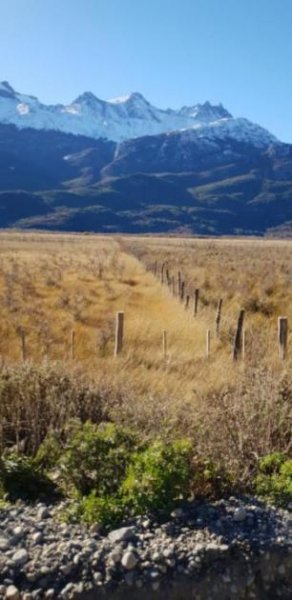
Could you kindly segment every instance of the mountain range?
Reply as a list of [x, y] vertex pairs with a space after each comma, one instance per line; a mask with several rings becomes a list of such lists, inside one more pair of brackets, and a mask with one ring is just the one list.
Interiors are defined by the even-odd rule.
[[186, 233], [206, 235], [267, 234], [288, 235], [292, 222], [292, 145], [283, 143], [265, 129], [244, 118], [234, 118], [222, 105], [200, 104], [175, 110], [162, 110], [153, 106], [139, 93], [106, 101], [87, 91], [68, 105], [45, 106], [35, 97], [18, 93], [5, 81], [0, 86], [0, 226], [79, 231], [151, 233]]

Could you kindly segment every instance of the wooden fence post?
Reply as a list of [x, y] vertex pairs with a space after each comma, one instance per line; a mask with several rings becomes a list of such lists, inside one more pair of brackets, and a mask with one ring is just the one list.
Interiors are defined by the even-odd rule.
[[234, 341], [233, 356], [233, 360], [236, 360], [242, 356], [242, 335], [244, 319], [245, 311], [241, 308], [238, 319], [236, 332]]
[[194, 316], [196, 316], [198, 311], [199, 294], [199, 289], [195, 289], [194, 300]]
[[210, 355], [210, 338], [211, 340], [210, 330], [207, 330], [206, 335], [206, 355], [208, 359]]
[[288, 331], [288, 318], [286, 317], [279, 317], [278, 320], [278, 334], [279, 352], [279, 356], [281, 360], [283, 360], [287, 357], [287, 353]]
[[167, 331], [165, 330], [163, 330], [162, 347], [163, 345], [163, 357], [166, 358], [167, 356]]
[[182, 280], [181, 285], [180, 298], [182, 302], [184, 300], [185, 288], [185, 282], [183, 281]]
[[74, 360], [75, 356], [75, 332], [76, 331], [72, 330], [71, 335], [71, 344], [70, 351], [71, 359]]
[[170, 277], [169, 270], [167, 267], [166, 272], [166, 278], [167, 284], [169, 287], [170, 283]]
[[115, 357], [122, 352], [123, 344], [124, 322], [124, 312], [117, 312], [116, 317], [115, 341], [115, 345], [114, 354]]
[[217, 337], [219, 335], [219, 331], [220, 327], [221, 317], [222, 309], [223, 299], [219, 299], [217, 308], [216, 319], [215, 324], [216, 322], [216, 333]]
[[178, 296], [180, 299], [181, 295], [181, 285], [182, 281], [181, 277], [181, 273], [182, 272], [178, 271]]
[[21, 347], [22, 362], [26, 361], [27, 356], [26, 345], [26, 335], [24, 330], [22, 330], [20, 331]]
[[163, 285], [164, 281], [164, 270], [166, 265], [164, 264], [166, 263], [162, 263], [161, 272], [161, 282]]

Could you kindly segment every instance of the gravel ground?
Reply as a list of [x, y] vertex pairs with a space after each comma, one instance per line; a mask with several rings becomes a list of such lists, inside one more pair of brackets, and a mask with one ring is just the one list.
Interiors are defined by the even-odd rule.
[[[58, 517], [61, 506], [48, 506], [41, 504], [30, 506], [21, 503], [0, 510], [0, 598], [21, 599], [25, 600], [48, 598], [158, 598], [163, 596], [163, 600], [168, 598], [206, 600], [231, 598], [292, 599], [292, 515], [287, 511], [263, 506], [254, 498], [231, 498], [212, 503], [194, 503], [174, 511], [168, 521], [162, 524], [148, 518], [139, 518], [108, 534], [101, 532], [98, 526], [88, 526], [62, 523]], [[177, 586], [185, 589], [183, 596]]]

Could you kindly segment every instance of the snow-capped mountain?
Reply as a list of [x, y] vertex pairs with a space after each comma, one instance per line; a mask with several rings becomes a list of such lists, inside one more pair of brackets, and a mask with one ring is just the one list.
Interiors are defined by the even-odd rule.
[[8, 82], [1, 82], [0, 87], [0, 123], [14, 125], [19, 129], [32, 128], [38, 130], [52, 130], [90, 137], [95, 139], [104, 138], [117, 142], [121, 142], [135, 138], [183, 130], [191, 130], [190, 135], [211, 140], [218, 139], [230, 139], [250, 143], [259, 148], [263, 148], [278, 141], [275, 137], [262, 127], [242, 118], [235, 118], [221, 105], [215, 106], [208, 102], [175, 110], [170, 109], [164, 110], [154, 107], [140, 93], [134, 93], [128, 96], [105, 101], [98, 98], [90, 92], [85, 92], [68, 105], [44, 105], [36, 97], [17, 93]]

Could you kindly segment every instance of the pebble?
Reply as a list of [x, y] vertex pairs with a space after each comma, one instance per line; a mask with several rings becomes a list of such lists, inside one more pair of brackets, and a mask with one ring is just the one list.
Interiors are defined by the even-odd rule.
[[44, 520], [42, 519], [47, 519], [50, 515], [50, 513], [47, 507], [41, 507], [38, 511], [37, 515], [37, 519], [40, 521]]
[[245, 509], [243, 507], [239, 507], [234, 511], [233, 520], [236, 522], [240, 522], [244, 521], [247, 517], [247, 513]]
[[24, 549], [20, 549], [14, 553], [12, 557], [12, 559], [15, 564], [20, 566], [24, 564], [28, 561], [28, 552]]
[[[263, 579], [263, 594], [270, 595], [269, 589], [273, 582], [269, 561], [273, 561], [275, 550], [279, 552], [275, 570], [281, 590], [290, 574], [290, 567], [284, 560], [287, 553], [292, 551], [291, 517], [287, 511], [264, 507], [253, 498], [249, 501], [235, 498], [209, 503], [197, 502], [173, 512], [168, 522], [158, 523], [144, 515], [107, 534], [99, 525], [97, 529], [81, 524], [63, 524], [56, 517], [58, 508], [42, 504], [31, 506], [19, 503], [15, 506], [1, 509], [0, 530], [0, 598], [15, 598], [21, 600], [34, 600], [71, 598], [93, 593], [106, 597], [108, 592], [123, 583], [138, 590], [149, 589], [149, 596], [162, 587], [165, 580], [171, 585], [183, 580], [199, 581], [200, 576], [207, 577], [208, 572], [213, 573], [218, 589], [223, 585], [228, 597], [236, 597], [234, 585], [238, 585], [230, 566], [230, 555], [236, 560], [243, 560], [246, 567], [242, 589], [248, 590], [246, 598], [255, 600], [254, 583], [259, 567], [253, 571], [253, 560], [264, 562], [264, 573], [269, 572], [269, 578]], [[215, 600], [215, 580], [207, 593], [211, 600]], [[20, 587], [22, 582], [26, 581], [24, 590]], [[207, 600], [207, 596], [202, 596], [202, 600]]]
[[6, 591], [5, 598], [11, 600], [17, 600], [20, 598], [20, 594], [18, 588], [17, 588], [13, 585], [9, 585]]
[[135, 528], [131, 526], [132, 527], [123, 527], [113, 531], [109, 533], [108, 538], [111, 543], [118, 543], [124, 541], [128, 541], [135, 538]]
[[138, 562], [138, 558], [136, 554], [132, 551], [126, 551], [122, 557], [121, 563], [125, 569], [130, 570], [134, 569]]
[[10, 545], [10, 540], [4, 537], [0, 537], [0, 551], [4, 552], [9, 549]]

